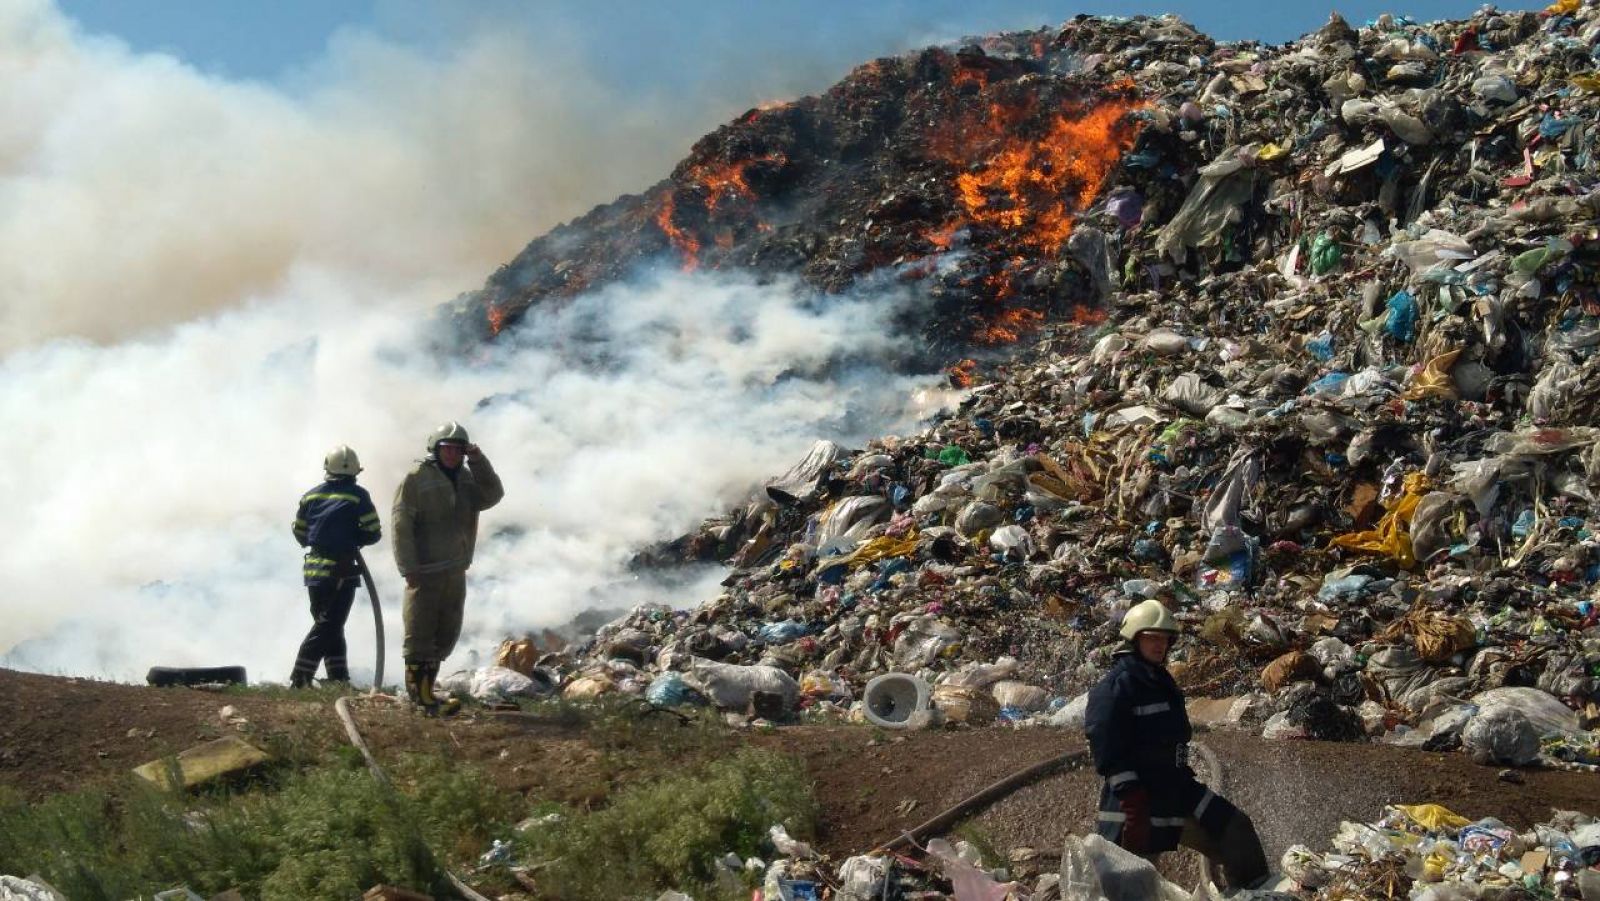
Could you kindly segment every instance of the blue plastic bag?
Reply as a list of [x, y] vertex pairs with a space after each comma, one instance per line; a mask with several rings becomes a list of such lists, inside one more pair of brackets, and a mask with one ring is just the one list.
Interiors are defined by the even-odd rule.
[[660, 707], [680, 706], [689, 702], [692, 691], [678, 672], [667, 672], [655, 678], [646, 689], [645, 698], [650, 704]]
[[763, 625], [758, 631], [760, 639], [769, 644], [785, 644], [808, 634], [805, 626], [793, 620], [784, 620]]
[[1388, 300], [1388, 314], [1384, 326], [1385, 331], [1397, 341], [1408, 343], [1415, 339], [1418, 314], [1416, 301], [1409, 292], [1401, 290]]

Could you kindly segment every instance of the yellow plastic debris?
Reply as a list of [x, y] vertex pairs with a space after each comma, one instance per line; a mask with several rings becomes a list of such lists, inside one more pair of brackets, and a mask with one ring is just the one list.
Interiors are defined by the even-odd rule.
[[1431, 486], [1431, 481], [1426, 474], [1419, 471], [1406, 475], [1401, 496], [1390, 504], [1387, 512], [1374, 529], [1350, 533], [1335, 537], [1331, 544], [1342, 548], [1384, 555], [1393, 558], [1404, 568], [1413, 568], [1417, 563], [1409, 533], [1410, 522], [1418, 505]]
[[1586, 91], [1600, 93], [1600, 76], [1584, 74], [1571, 76], [1570, 81], [1574, 86]]
[[1581, 8], [1582, 0], [1558, 0], [1544, 10], [1545, 14], [1556, 15], [1568, 15], [1576, 12]]
[[1425, 828], [1431, 831], [1440, 831], [1446, 829], [1460, 828], [1469, 825], [1472, 821], [1455, 813], [1442, 805], [1434, 804], [1419, 804], [1417, 805], [1397, 805], [1396, 808]]
[[911, 555], [915, 552], [918, 540], [918, 534], [914, 529], [902, 538], [882, 536], [867, 541], [847, 557], [845, 561], [850, 568], [854, 570], [880, 560]]
[[1453, 399], [1457, 397], [1455, 386], [1450, 374], [1462, 350], [1456, 349], [1431, 358], [1425, 365], [1423, 369], [1412, 378], [1411, 383], [1403, 395], [1404, 399], [1414, 401], [1430, 397]]
[[1259, 152], [1258, 159], [1262, 161], [1271, 161], [1285, 156], [1289, 151], [1288, 147], [1273, 142], [1265, 145]]

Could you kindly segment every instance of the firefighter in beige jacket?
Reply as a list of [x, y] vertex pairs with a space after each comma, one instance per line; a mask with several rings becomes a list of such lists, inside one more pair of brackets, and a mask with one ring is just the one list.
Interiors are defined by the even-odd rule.
[[396, 492], [392, 517], [393, 546], [398, 568], [406, 583], [403, 608], [405, 679], [408, 696], [428, 714], [440, 713], [440, 703], [433, 690], [441, 663], [450, 655], [461, 632], [465, 594], [465, 574], [472, 561], [479, 513], [497, 504], [504, 495], [502, 483], [486, 456], [469, 441], [466, 430], [454, 421], [436, 428], [428, 442], [428, 455], [407, 474]]

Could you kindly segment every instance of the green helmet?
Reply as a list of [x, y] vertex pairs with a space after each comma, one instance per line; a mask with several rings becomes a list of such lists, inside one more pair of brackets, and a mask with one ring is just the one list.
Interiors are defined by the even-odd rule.
[[460, 444], [464, 446], [470, 443], [467, 430], [456, 421], [449, 421], [435, 429], [430, 436], [427, 445], [427, 450], [430, 455], [437, 453], [437, 446], [441, 443], [447, 442]]
[[1124, 616], [1120, 634], [1123, 638], [1132, 641], [1141, 631], [1156, 631], [1165, 632], [1175, 637], [1181, 632], [1180, 628], [1176, 620], [1160, 600], [1151, 598], [1131, 607]]
[[326, 454], [324, 460], [324, 471], [331, 476], [354, 476], [363, 470], [355, 451], [346, 445], [338, 445]]

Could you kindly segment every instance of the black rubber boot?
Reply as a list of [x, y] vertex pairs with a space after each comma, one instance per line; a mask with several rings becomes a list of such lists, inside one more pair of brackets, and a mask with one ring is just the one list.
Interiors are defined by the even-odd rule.
[[291, 673], [289, 680], [290, 687], [294, 689], [304, 689], [312, 687], [313, 683], [313, 673], [304, 670], [297, 667]]

